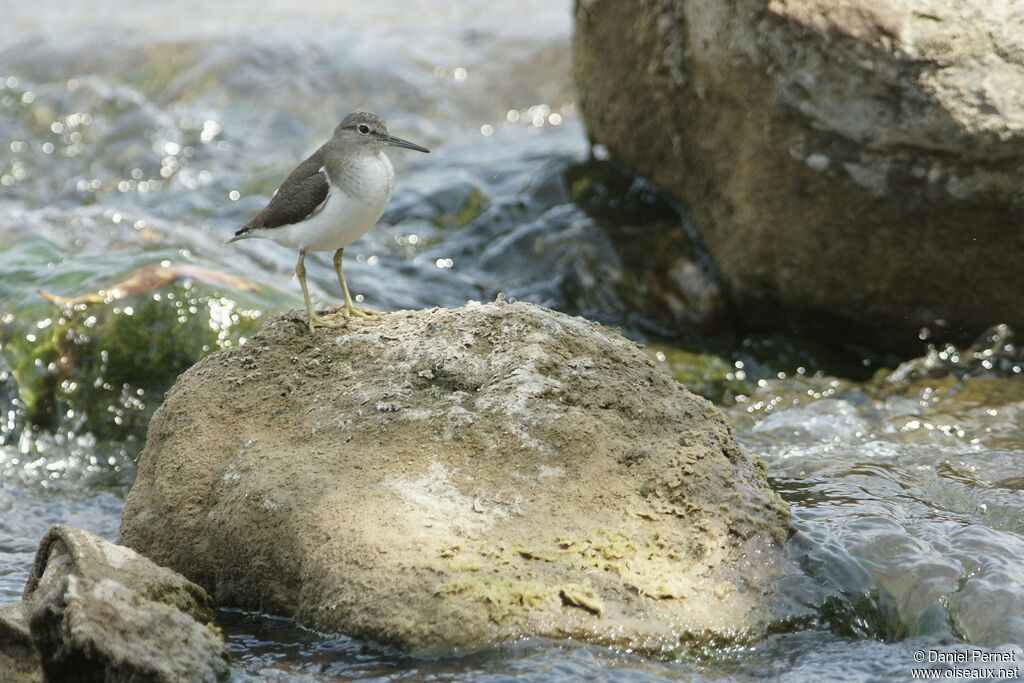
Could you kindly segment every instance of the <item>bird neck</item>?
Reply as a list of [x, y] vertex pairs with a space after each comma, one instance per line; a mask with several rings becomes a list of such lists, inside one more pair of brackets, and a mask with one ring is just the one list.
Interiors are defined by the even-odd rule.
[[355, 149], [348, 148], [341, 150], [325, 150], [324, 165], [328, 178], [332, 184], [351, 196], [374, 197], [382, 198], [386, 202], [391, 196], [394, 186], [394, 168], [382, 149], [372, 145], [361, 145]]
[[343, 184], [349, 178], [363, 174], [367, 165], [381, 158], [383, 155], [381, 150], [372, 145], [359, 145], [355, 146], [330, 141], [325, 145], [324, 166], [329, 178], [336, 183]]

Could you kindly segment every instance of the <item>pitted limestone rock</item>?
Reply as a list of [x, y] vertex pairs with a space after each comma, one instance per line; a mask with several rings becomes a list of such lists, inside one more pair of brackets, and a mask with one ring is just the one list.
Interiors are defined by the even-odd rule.
[[654, 650], [708, 634], [756, 633], [771, 616], [764, 603], [788, 528], [788, 512], [753, 459], [736, 445], [719, 411], [660, 372], [634, 343], [596, 324], [523, 303], [497, 303], [391, 314], [378, 321], [353, 321], [343, 329], [311, 333], [296, 314], [271, 320], [247, 345], [214, 353], [181, 376], [154, 418], [122, 521], [121, 541], [208, 588], [219, 602], [294, 616], [310, 626], [429, 652], [484, 646], [523, 635], [569, 637]]

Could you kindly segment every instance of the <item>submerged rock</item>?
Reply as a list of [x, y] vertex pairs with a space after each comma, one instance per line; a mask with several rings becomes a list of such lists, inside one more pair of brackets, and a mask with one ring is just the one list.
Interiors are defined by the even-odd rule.
[[658, 370], [633, 343], [599, 325], [524, 303], [498, 302], [452, 310], [401, 311], [372, 322], [352, 321], [342, 329], [310, 332], [295, 312], [272, 320], [244, 346], [214, 353], [181, 376], [155, 415], [122, 520], [120, 541], [206, 587], [220, 603], [289, 615], [314, 628], [382, 641], [423, 653], [480, 647], [522, 636], [568, 637], [655, 651], [715, 634], [728, 638], [759, 632], [772, 616], [765, 604], [782, 543], [789, 532], [788, 512], [755, 461], [737, 446], [721, 413]]
[[188, 681], [214, 681], [227, 679], [230, 660], [221, 634], [212, 624], [214, 613], [208, 596], [200, 587], [132, 551], [78, 529], [57, 524], [43, 538], [23, 596], [32, 640], [47, 680], [74, 681], [109, 680]]
[[[71, 299], [46, 293], [19, 300], [19, 293], [0, 285], [0, 298], [7, 293], [17, 305], [10, 316], [0, 319], [0, 363], [8, 363], [28, 422], [37, 427], [57, 430], [65, 428], [103, 438], [125, 439], [142, 435], [155, 407], [176, 377], [212, 349], [233, 345], [258, 330], [260, 309], [266, 306], [267, 294], [249, 291], [252, 283], [191, 264], [151, 265], [104, 289]], [[220, 296], [208, 282], [223, 287], [245, 287], [246, 291], [234, 291], [231, 299]]]
[[715, 264], [725, 290], [744, 323], [757, 328], [798, 330], [900, 351], [918, 351], [920, 328], [930, 328], [933, 341], [962, 343], [997, 321], [1024, 327], [1024, 241], [1021, 237], [1021, 170], [1024, 166], [1024, 104], [1017, 85], [1024, 76], [1014, 3], [850, 0], [740, 0], [724, 3], [701, 0], [576, 0], [574, 58], [580, 109], [591, 139], [683, 203]]
[[953, 376], [960, 379], [978, 376], [1019, 377], [1024, 371], [1024, 349], [1014, 342], [1014, 331], [1004, 323], [988, 328], [969, 348], [961, 350], [952, 345], [946, 345], [942, 350], [931, 345], [924, 356], [906, 361], [885, 378], [888, 385], [908, 386], [919, 380], [936, 379]]

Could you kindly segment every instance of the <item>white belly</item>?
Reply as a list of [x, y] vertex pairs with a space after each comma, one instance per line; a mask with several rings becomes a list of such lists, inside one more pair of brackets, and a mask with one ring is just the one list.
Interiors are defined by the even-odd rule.
[[349, 245], [370, 230], [382, 216], [392, 195], [394, 186], [394, 172], [390, 160], [382, 152], [356, 161], [349, 167], [344, 181], [345, 191], [332, 184], [325, 203], [319, 212], [310, 218], [294, 225], [272, 229], [260, 235], [272, 239], [282, 245], [316, 251], [340, 249]]

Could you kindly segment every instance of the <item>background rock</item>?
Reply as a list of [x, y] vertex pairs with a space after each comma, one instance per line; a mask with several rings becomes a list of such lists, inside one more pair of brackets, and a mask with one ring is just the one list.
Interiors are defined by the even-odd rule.
[[40, 656], [47, 680], [74, 681], [113, 680], [182, 681], [216, 681], [228, 678], [229, 658], [220, 632], [211, 624], [214, 614], [208, 597], [199, 586], [131, 551], [81, 530], [57, 524], [43, 537], [25, 593], [31, 637]]
[[375, 322], [351, 322], [343, 329], [310, 334], [298, 313], [269, 321], [245, 346], [212, 354], [180, 377], [154, 418], [122, 521], [121, 541], [207, 587], [219, 602], [293, 616], [310, 626], [426, 652], [483, 646], [526, 635], [579, 638], [652, 650], [715, 633], [727, 638], [763, 630], [772, 578], [788, 528], [788, 512], [750, 456], [738, 448], [718, 410], [659, 371], [634, 344], [601, 326], [525, 303], [499, 303], [391, 314]]
[[898, 350], [919, 350], [918, 330], [928, 327], [936, 340], [967, 342], [995, 322], [1024, 325], [1024, 312], [1018, 304], [1024, 293], [1021, 171], [1024, 167], [1024, 100], [1018, 86], [1024, 76], [1024, 41], [1013, 2], [956, 3], [859, 0], [743, 0], [727, 3], [703, 0], [576, 1], [575, 71], [581, 109], [591, 138], [684, 203], [716, 265], [726, 291], [743, 322], [754, 328], [786, 329]]

